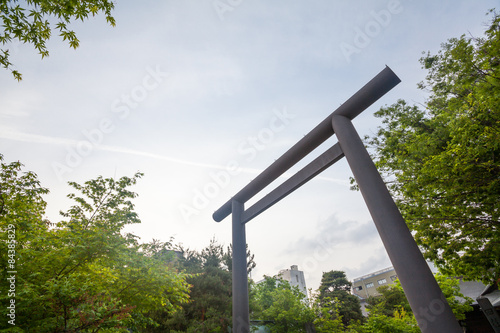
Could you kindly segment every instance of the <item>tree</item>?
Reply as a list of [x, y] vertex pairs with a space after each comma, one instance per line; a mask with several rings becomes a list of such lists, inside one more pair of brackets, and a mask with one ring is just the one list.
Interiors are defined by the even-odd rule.
[[231, 324], [232, 316], [231, 298], [232, 294], [232, 275], [230, 270], [224, 264], [225, 251], [223, 246], [212, 239], [209, 245], [199, 253], [190, 253], [202, 265], [191, 272], [198, 274], [187, 281], [193, 286], [191, 293], [192, 302], [183, 307], [184, 314], [189, 321], [187, 327], [187, 332], [201, 332], [226, 331]]
[[[207, 246], [199, 252], [184, 248], [180, 245], [176, 246], [180, 257], [177, 264], [179, 268], [189, 274], [187, 281], [191, 286], [190, 302], [183, 305], [181, 311], [173, 313], [160, 310], [155, 313], [155, 317], [162, 324], [155, 328], [150, 326], [149, 331], [154, 332], [227, 332], [232, 322], [232, 278], [231, 263], [232, 257], [231, 246], [227, 246], [227, 250], [213, 238]], [[247, 250], [248, 268], [249, 272], [256, 266], [252, 254]]]
[[[137, 195], [127, 188], [134, 185], [141, 174], [136, 174], [133, 178], [123, 177], [116, 181], [99, 177], [84, 184], [70, 183], [82, 195], [72, 194], [68, 195], [75, 203], [68, 211], [61, 213], [65, 220], [53, 224], [42, 217], [46, 204], [42, 197], [48, 191], [42, 187], [33, 172], [21, 173], [22, 165], [18, 162], [8, 164], [1, 163], [0, 186], [1, 217], [0, 222], [1, 290], [13, 290], [0, 296], [0, 315], [5, 319], [10, 312], [8, 306], [15, 304], [15, 324], [17, 328], [32, 332], [66, 332], [107, 330], [116, 332], [128, 329], [136, 331], [154, 322], [148, 313], [160, 308], [173, 313], [188, 300], [189, 287], [185, 280], [186, 276], [177, 272], [158, 254], [168, 247], [168, 243], [155, 242], [147, 244], [139, 244], [133, 234], [122, 234], [123, 228], [128, 224], [140, 222], [131, 201]], [[11, 328], [13, 324], [1, 321], [0, 328]]]
[[339, 302], [333, 302], [334, 305], [333, 308], [329, 306], [323, 306], [318, 302], [314, 302], [314, 308], [316, 316], [314, 320], [314, 328], [317, 333], [338, 333], [347, 332], [344, 324], [342, 321], [342, 317], [339, 312]]
[[398, 282], [394, 285], [387, 285], [377, 288], [377, 291], [381, 294], [378, 296], [371, 296], [367, 298], [366, 303], [367, 303], [366, 308], [372, 315], [376, 314], [390, 317], [394, 317], [394, 312], [403, 310], [406, 313], [411, 313], [412, 311], [407, 300], [403, 290]]
[[[111, 15], [114, 5], [113, 1], [105, 0], [59, 1], [29, 0], [21, 6], [17, 0], [5, 0], [0, 2], [0, 19], [3, 28], [0, 32], [0, 44], [5, 45], [15, 40], [25, 43], [33, 44], [34, 47], [43, 58], [49, 55], [46, 45], [46, 41], [52, 36], [52, 28], [50, 20], [55, 18], [57, 22], [55, 26], [63, 40], [67, 40], [70, 46], [75, 49], [79, 46], [79, 41], [75, 33], [67, 26], [74, 20], [79, 20], [83, 21], [91, 15], [94, 16], [101, 12], [105, 14], [106, 20], [111, 26], [115, 26], [115, 20]], [[21, 73], [14, 69], [10, 59], [9, 49], [1, 49], [0, 50], [0, 65], [11, 72], [15, 79], [19, 81], [22, 79]]]
[[331, 315], [331, 319], [334, 320], [340, 316], [343, 323], [346, 327], [355, 322], [363, 320], [359, 299], [350, 292], [352, 284], [351, 282], [347, 280], [345, 273], [342, 271], [331, 271], [323, 273], [321, 283], [318, 290], [319, 294], [317, 300], [321, 308], [326, 308]]
[[[256, 266], [256, 264], [254, 260], [254, 256], [250, 251], [248, 248], [248, 244], [246, 244], [247, 265], [247, 273], [249, 274]], [[223, 258], [224, 262], [224, 263], [229, 270], [232, 271], [232, 255], [233, 247], [231, 243], [229, 247], [228, 245], [227, 251]]]
[[492, 10], [493, 17], [484, 37], [480, 38], [462, 36], [448, 40], [437, 55], [428, 54], [420, 59], [422, 65], [428, 72], [425, 82], [419, 84], [419, 88], [429, 91], [430, 97], [423, 107], [409, 105], [403, 99], [390, 106], [381, 108], [375, 115], [384, 121], [376, 135], [366, 141], [374, 150], [376, 165], [383, 174], [401, 212], [426, 258], [434, 262], [445, 275], [462, 276], [470, 280], [481, 280], [485, 283], [492, 283], [500, 278], [500, 175], [500, 61], [500, 17]]
[[309, 307], [309, 303], [306, 296], [296, 287], [290, 285], [289, 282], [279, 277], [273, 277], [265, 276], [262, 282], [254, 285], [252, 294], [255, 299], [251, 303], [255, 306], [252, 310], [251, 319], [267, 321], [266, 326], [273, 332], [306, 332], [306, 325], [312, 323], [315, 317], [313, 310]]
[[408, 313], [403, 309], [399, 310], [395, 310], [393, 316], [385, 316], [380, 314], [376, 314], [368, 318], [367, 323], [363, 326], [364, 332], [377, 333], [420, 333], [421, 331], [418, 326], [415, 318], [412, 313]]
[[[365, 327], [371, 332], [420, 332], [410, 306], [406, 298], [402, 286], [397, 279], [395, 284], [388, 286], [382, 286], [376, 289], [382, 295], [374, 297], [372, 296], [367, 299], [367, 309], [369, 312], [369, 317]], [[466, 312], [473, 310], [471, 306], [473, 300], [468, 297], [464, 297], [460, 292], [459, 280], [455, 278], [451, 278], [437, 273], [435, 277], [443, 293], [455, 316], [459, 320], [464, 320]]]
[[465, 314], [470, 311], [473, 311], [471, 304], [475, 301], [471, 298], [463, 295], [460, 291], [460, 282], [457, 278], [453, 277], [448, 277], [444, 275], [440, 274], [436, 274], [435, 277], [438, 284], [443, 293], [455, 316], [459, 320], [465, 320], [466, 317]]

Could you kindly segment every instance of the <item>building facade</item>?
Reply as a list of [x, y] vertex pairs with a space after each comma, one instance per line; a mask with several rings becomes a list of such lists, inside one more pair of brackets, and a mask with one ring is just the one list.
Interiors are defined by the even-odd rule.
[[377, 292], [377, 288], [386, 285], [392, 285], [397, 278], [397, 275], [393, 267], [390, 267], [356, 278], [353, 281], [352, 288], [353, 294], [363, 299], [365, 299], [371, 296], [378, 296], [381, 294]]
[[284, 269], [279, 271], [278, 276], [279, 276], [283, 279], [289, 282], [291, 286], [295, 286], [298, 287], [301, 292], [308, 297], [308, 294], [305, 280], [303, 271], [299, 271], [298, 269], [298, 265], [292, 265], [290, 269]]

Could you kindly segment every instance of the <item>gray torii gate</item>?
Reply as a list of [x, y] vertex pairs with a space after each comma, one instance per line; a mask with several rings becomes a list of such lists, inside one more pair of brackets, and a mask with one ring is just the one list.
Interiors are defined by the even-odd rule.
[[[213, 214], [213, 219], [219, 222], [232, 213], [232, 234], [233, 256], [232, 270], [233, 332], [249, 333], [249, 314], [245, 224], [345, 156], [352, 171], [367, 206], [422, 332], [451, 333], [462, 331], [434, 277], [420, 251], [415, 241], [353, 125], [352, 120], [401, 81], [390, 68], [386, 67], [363, 87], [235, 195]], [[334, 134], [337, 136], [338, 142], [295, 174], [250, 207], [245, 210], [244, 204], [255, 195]]]

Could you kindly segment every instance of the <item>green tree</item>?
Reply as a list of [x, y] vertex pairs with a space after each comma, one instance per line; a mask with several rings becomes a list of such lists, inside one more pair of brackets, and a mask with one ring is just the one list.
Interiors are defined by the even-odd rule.
[[318, 301], [317, 295], [316, 294], [313, 307], [316, 317], [314, 320], [314, 327], [317, 333], [337, 333], [346, 332], [345, 326], [342, 320], [342, 316], [340, 313], [340, 304], [337, 299], [331, 300], [328, 298], [321, 302]]
[[421, 331], [418, 326], [415, 318], [412, 313], [408, 313], [403, 309], [399, 310], [395, 310], [393, 316], [385, 316], [380, 314], [376, 314], [368, 318], [367, 323], [363, 327], [361, 332], [374, 333], [420, 333]]
[[341, 317], [343, 323], [346, 327], [355, 322], [363, 320], [359, 299], [350, 292], [352, 284], [347, 278], [343, 271], [330, 271], [323, 273], [321, 283], [318, 290], [319, 294], [317, 300], [321, 308], [326, 308], [331, 314], [331, 319], [334, 320], [339, 316]]
[[[43, 58], [49, 55], [46, 44], [52, 34], [52, 30], [51, 21], [56, 21], [55, 27], [58, 31], [63, 40], [67, 40], [70, 46], [75, 49], [79, 46], [79, 41], [75, 33], [68, 26], [72, 21], [77, 20], [85, 21], [90, 15], [95, 16], [101, 12], [105, 14], [106, 20], [111, 26], [115, 26], [115, 20], [111, 15], [114, 5], [113, 1], [105, 0], [61, 1], [29, 0], [20, 4], [18, 0], [5, 0], [0, 2], [0, 21], [2, 24], [2, 29], [0, 32], [0, 44], [5, 45], [15, 40], [25, 43], [32, 44], [41, 56]], [[14, 69], [10, 59], [9, 49], [3, 48], [0, 51], [0, 65], [11, 72], [15, 79], [21, 80], [22, 76], [20, 72]]]
[[[141, 174], [136, 174], [133, 178], [123, 177], [117, 181], [100, 177], [84, 184], [70, 183], [82, 195], [72, 194], [68, 195], [75, 203], [68, 211], [61, 213], [66, 220], [56, 223], [51, 223], [43, 218], [46, 203], [41, 196], [48, 191], [41, 187], [36, 175], [30, 172], [21, 172], [22, 165], [18, 162], [8, 164], [2, 163], [0, 179], [1, 199], [0, 239], [1, 257], [0, 285], [2, 290], [9, 290], [8, 278], [15, 271], [15, 289], [13, 294], [0, 294], [0, 315], [5, 319], [9, 311], [6, 307], [15, 300], [15, 323], [17, 328], [32, 332], [52, 332], [95, 331], [105, 329], [109, 331], [123, 331], [127, 328], [136, 331], [148, 323], [154, 324], [148, 313], [159, 308], [172, 313], [188, 300], [189, 287], [183, 274], [179, 274], [158, 256], [170, 244], [157, 242], [140, 245], [133, 234], [121, 234], [126, 225], [139, 222], [131, 201], [136, 195], [127, 188], [134, 185]], [[7, 252], [10, 244], [9, 230], [15, 230], [13, 252]], [[0, 328], [13, 327], [2, 320]]]
[[[149, 331], [154, 332], [226, 332], [232, 323], [232, 279], [231, 264], [232, 256], [231, 245], [226, 249], [213, 238], [207, 247], [198, 252], [177, 245], [177, 249], [180, 256], [176, 266], [190, 275], [186, 281], [191, 285], [190, 302], [183, 305], [181, 311], [173, 313], [160, 310], [155, 313], [155, 317], [162, 324], [155, 328], [150, 326]], [[255, 266], [252, 254], [247, 250], [248, 271], [250, 272]]]
[[[247, 273], [249, 273], [256, 267], [256, 263], [254, 260], [254, 256], [251, 252], [248, 247], [248, 244], [246, 244], [247, 260]], [[229, 247], [228, 245], [227, 251], [224, 256], [223, 259], [225, 265], [231, 272], [232, 270], [232, 255], [233, 247], [231, 243]]]
[[226, 332], [232, 321], [232, 308], [231, 304], [232, 290], [232, 273], [223, 261], [227, 254], [224, 250], [223, 246], [212, 239], [209, 245], [199, 253], [194, 253], [188, 254], [188, 258], [193, 255], [202, 267], [194, 267], [193, 273], [199, 273], [188, 280], [192, 287], [191, 294], [192, 302], [183, 307], [185, 319], [189, 320], [186, 332]]
[[253, 286], [254, 290], [252, 294], [255, 298], [253, 302], [254, 306], [252, 310], [251, 318], [257, 320], [262, 320], [268, 322], [266, 325], [272, 332], [306, 332], [306, 325], [310, 325], [313, 321], [315, 316], [314, 312], [310, 306], [306, 295], [300, 291], [297, 287], [291, 286], [288, 281], [278, 277], [271, 277], [265, 276], [263, 281]]
[[435, 277], [443, 293], [455, 316], [459, 320], [465, 320], [465, 313], [473, 310], [471, 305], [474, 300], [469, 297], [464, 296], [460, 291], [460, 281], [456, 278], [452, 277], [448, 277], [444, 275], [440, 274], [436, 274]]
[[377, 288], [377, 291], [381, 294], [378, 296], [371, 296], [367, 298], [366, 303], [367, 303], [366, 308], [372, 315], [376, 314], [385, 316], [394, 317], [394, 312], [397, 310], [403, 310], [407, 313], [411, 313], [411, 307], [410, 307], [403, 290], [398, 282], [397, 284], [393, 285], [387, 285]]
[[[376, 289], [382, 295], [374, 297], [367, 298], [367, 309], [369, 312], [369, 318], [365, 326], [369, 332], [419, 332], [417, 324], [403, 290], [398, 280], [395, 284], [388, 286], [382, 286]], [[465, 297], [460, 293], [459, 280], [455, 278], [451, 278], [438, 274], [435, 277], [455, 316], [459, 320], [464, 320], [466, 312], [474, 310], [470, 307], [473, 301], [470, 297]]]
[[428, 54], [420, 59], [422, 66], [429, 71], [425, 80], [418, 88], [429, 91], [430, 95], [424, 107], [412, 106], [401, 100], [390, 106], [381, 108], [375, 115], [384, 121], [376, 135], [367, 141], [373, 149], [377, 167], [382, 172], [399, 207], [425, 257], [435, 263], [445, 275], [463, 276], [467, 279], [492, 283], [500, 278], [500, 199], [500, 93], [500, 17], [492, 10], [493, 17], [484, 37], [478, 38], [462, 36], [447, 41], [437, 55]]

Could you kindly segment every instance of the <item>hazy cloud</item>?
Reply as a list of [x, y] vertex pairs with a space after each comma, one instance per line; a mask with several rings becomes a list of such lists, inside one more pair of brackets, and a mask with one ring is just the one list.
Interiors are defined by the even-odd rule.
[[311, 253], [321, 246], [331, 248], [341, 248], [354, 247], [360, 244], [365, 244], [370, 243], [379, 239], [377, 231], [373, 222], [343, 221], [339, 220], [336, 215], [332, 215], [327, 219], [319, 223], [313, 236], [307, 237], [302, 237], [288, 246], [287, 251], [292, 253], [296, 252]]

